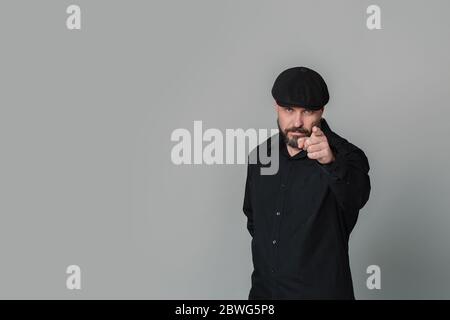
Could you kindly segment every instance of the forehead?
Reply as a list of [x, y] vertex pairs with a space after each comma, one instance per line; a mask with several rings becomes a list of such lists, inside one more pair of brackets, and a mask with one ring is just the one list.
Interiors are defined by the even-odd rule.
[[299, 106], [293, 106], [287, 107], [281, 106], [277, 104], [278, 107], [286, 109], [287, 108], [289, 108], [300, 111], [307, 110], [309, 110], [314, 111], [305, 107]]

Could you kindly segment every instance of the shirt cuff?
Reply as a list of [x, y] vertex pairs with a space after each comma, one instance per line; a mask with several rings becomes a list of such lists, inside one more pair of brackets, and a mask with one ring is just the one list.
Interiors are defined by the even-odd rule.
[[342, 180], [346, 180], [345, 179], [347, 173], [347, 170], [345, 158], [343, 154], [338, 152], [335, 148], [331, 147], [333, 153], [336, 159], [332, 162], [327, 164], [320, 164], [319, 162], [320, 167], [324, 169], [324, 172], [332, 178], [338, 181]]

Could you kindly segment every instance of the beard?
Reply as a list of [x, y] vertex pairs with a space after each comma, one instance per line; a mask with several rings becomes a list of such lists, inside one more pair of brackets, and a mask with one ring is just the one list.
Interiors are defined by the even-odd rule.
[[[304, 137], [310, 137], [312, 133], [311, 131], [304, 127], [295, 127], [287, 128], [284, 130], [282, 130], [279, 123], [279, 119], [277, 119], [277, 123], [279, 131], [284, 142], [289, 146], [298, 149], [298, 139]], [[300, 133], [304, 135], [303, 136], [293, 137], [289, 137], [288, 134], [290, 132]], [[313, 124], [312, 128], [314, 125], [318, 126], [318, 124]]]

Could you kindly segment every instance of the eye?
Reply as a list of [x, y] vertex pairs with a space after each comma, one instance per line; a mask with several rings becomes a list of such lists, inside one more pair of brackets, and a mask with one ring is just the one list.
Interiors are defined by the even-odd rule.
[[304, 114], [309, 115], [313, 114], [315, 112], [312, 110], [304, 110], [304, 112], [303, 110]]
[[293, 108], [290, 107], [286, 107], [286, 111], [289, 112], [289, 113], [293, 111]]

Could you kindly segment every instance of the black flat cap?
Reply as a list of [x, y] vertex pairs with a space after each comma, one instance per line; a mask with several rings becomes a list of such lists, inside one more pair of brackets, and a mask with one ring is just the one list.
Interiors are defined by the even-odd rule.
[[278, 105], [285, 107], [301, 107], [314, 110], [317, 110], [328, 103], [329, 99], [329, 95], [327, 86], [323, 78], [315, 71], [306, 67], [293, 67], [282, 72], [275, 80], [272, 90], [272, 95]]

